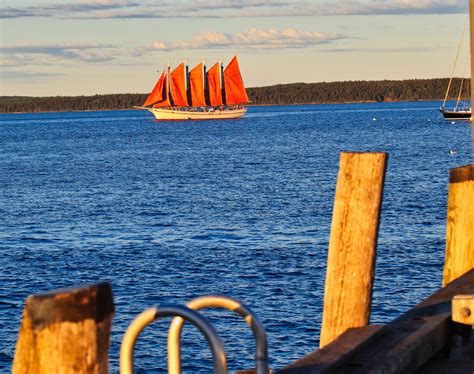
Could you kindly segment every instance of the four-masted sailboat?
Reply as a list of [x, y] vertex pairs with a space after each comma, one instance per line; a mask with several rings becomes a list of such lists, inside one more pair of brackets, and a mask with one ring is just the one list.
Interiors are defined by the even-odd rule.
[[190, 120], [213, 119], [229, 119], [242, 117], [247, 111], [243, 105], [249, 102], [236, 56], [235, 55], [224, 70], [223, 64], [216, 63], [207, 72], [204, 64], [200, 63], [191, 70], [182, 63], [170, 72], [170, 65], [162, 73], [152, 91], [141, 108], [148, 110], [153, 114], [157, 120]]

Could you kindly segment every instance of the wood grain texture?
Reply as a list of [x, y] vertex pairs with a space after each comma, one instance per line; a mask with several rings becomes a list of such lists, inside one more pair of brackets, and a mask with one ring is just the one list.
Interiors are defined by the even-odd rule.
[[320, 347], [327, 345], [349, 328], [362, 327], [367, 325], [369, 321], [377, 239], [385, 173], [388, 155], [384, 153], [341, 153], [330, 238], [326, 278], [322, 328], [320, 342]]
[[474, 268], [474, 165], [471, 164], [451, 170], [448, 197], [448, 205], [446, 231], [446, 242], [445, 263], [443, 275], [443, 286], [447, 284], [468, 271]]
[[79, 288], [65, 289], [47, 293], [29, 296], [26, 301], [14, 358], [13, 369], [13, 374], [50, 374], [59, 373], [70, 374], [74, 373], [95, 374], [108, 374], [108, 351], [112, 318], [114, 309], [111, 288], [108, 282]]
[[[470, 329], [472, 327], [454, 324], [451, 320], [451, 300], [456, 295], [470, 295], [474, 293], [474, 269], [455, 280], [388, 324], [373, 331], [369, 330], [370, 325], [364, 328], [348, 330], [333, 342], [284, 368], [281, 372], [286, 374], [349, 373], [412, 373], [440, 358], [440, 353], [449, 350], [453, 341], [453, 334], [458, 334], [461, 327]], [[444, 372], [448, 373], [456, 366], [464, 368], [469, 367], [474, 368], [474, 356], [468, 350], [465, 356], [451, 366], [449, 361], [444, 363], [448, 369]]]
[[452, 320], [456, 322], [468, 325], [472, 325], [474, 328], [474, 294], [470, 295], [457, 295], [453, 297], [452, 302]]
[[[472, 58], [474, 55], [474, 0], [469, 0], [469, 7], [470, 29], [470, 51], [471, 61], [470, 65], [471, 77], [474, 77], [474, 58]], [[474, 79], [471, 79], [470, 83], [471, 101], [471, 108], [474, 108]], [[474, 119], [471, 112], [471, 123]], [[473, 145], [473, 152], [474, 150], [474, 144]], [[472, 140], [474, 142], [474, 136]]]
[[337, 339], [324, 347], [314, 352], [309, 354], [278, 371], [279, 374], [305, 374], [337, 371], [338, 364], [342, 361], [347, 360], [355, 354], [363, 349], [373, 340], [377, 338], [379, 332], [383, 327], [383, 325], [369, 325], [361, 328], [353, 328], [349, 329]]

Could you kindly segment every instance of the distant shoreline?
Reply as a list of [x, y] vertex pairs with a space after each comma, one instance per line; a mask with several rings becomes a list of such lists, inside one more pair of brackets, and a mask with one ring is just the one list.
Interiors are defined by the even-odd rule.
[[[450, 78], [435, 78], [433, 79], [389, 80], [377, 81], [357, 81], [281, 84], [272, 86], [247, 88], [247, 92], [251, 102], [250, 106], [296, 105], [343, 104], [387, 102], [434, 101], [442, 101]], [[0, 96], [0, 113], [10, 113], [65, 112], [101, 111], [118, 110], [133, 110], [135, 106], [140, 106], [146, 99], [149, 94], [115, 94], [84, 96], [26, 97], [22, 96]], [[461, 78], [455, 78], [451, 85], [452, 93], [457, 92], [461, 84]]]
[[[130, 108], [93, 109], [75, 110], [61, 110], [39, 111], [30, 112], [32, 111], [6, 112], [0, 112], [0, 115], [13, 114], [20, 114], [43, 113], [64, 113], [71, 112], [75, 113], [90, 112], [96, 112], [119, 111], [126, 111], [135, 110], [137, 111], [144, 110], [132, 107]], [[282, 106], [295, 106], [316, 105], [347, 104], [358, 104], [379, 103], [383, 102], [371, 101], [349, 101], [347, 102], [325, 102], [303, 103], [279, 104], [249, 104], [244, 106], [249, 107], [259, 107]], [[438, 101], [442, 103], [443, 99], [421, 99], [419, 100], [411, 100], [383, 101], [386, 103], [415, 102], [419, 102]]]

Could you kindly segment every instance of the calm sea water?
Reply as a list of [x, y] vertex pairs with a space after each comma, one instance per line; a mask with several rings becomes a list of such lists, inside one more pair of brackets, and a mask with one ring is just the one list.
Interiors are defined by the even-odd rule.
[[[106, 280], [113, 285], [116, 309], [110, 354], [111, 372], [118, 372], [118, 353], [122, 335], [133, 317], [149, 306], [162, 303], [185, 303], [197, 296], [215, 293], [236, 297], [255, 311], [268, 331], [270, 366], [277, 369], [317, 348], [321, 321], [326, 258], [339, 156], [340, 151], [388, 151], [389, 159], [380, 228], [371, 322], [386, 322], [413, 305], [440, 286], [444, 253], [448, 169], [471, 162], [471, 131], [469, 123], [447, 123], [440, 116], [437, 102], [253, 107], [243, 120], [197, 122], [155, 123], [147, 112], [129, 111], [0, 115], [0, 268], [0, 369], [11, 365], [25, 297], [36, 292]], [[252, 367], [253, 340], [243, 321], [221, 310], [207, 313], [217, 327], [225, 343], [230, 369]], [[146, 329], [138, 343], [135, 358], [139, 373], [163, 372], [166, 367], [165, 337], [170, 320], [161, 320]], [[203, 338], [191, 327], [184, 328], [183, 369], [188, 372], [209, 372], [212, 358]]]

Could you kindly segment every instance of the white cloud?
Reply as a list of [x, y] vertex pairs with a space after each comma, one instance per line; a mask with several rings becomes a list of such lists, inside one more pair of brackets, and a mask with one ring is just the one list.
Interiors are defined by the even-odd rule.
[[274, 0], [196, 0], [191, 2], [187, 0], [162, 1], [144, 0], [140, 1], [122, 0], [92, 0], [88, 1], [64, 2], [59, 1], [55, 4], [28, 6], [18, 6], [16, 1], [13, 6], [0, 6], [0, 18], [35, 17], [77, 18], [81, 19], [126, 18], [194, 18], [261, 17], [314, 16], [351, 15], [386, 15], [467, 13], [467, 1], [463, 0], [386, 0], [330, 1], [302, 0], [296, 1]]
[[290, 29], [279, 30], [275, 29], [266, 29], [252, 28], [245, 31], [234, 34], [210, 32], [203, 32], [199, 34], [191, 40], [187, 41], [170, 42], [156, 41], [152, 44], [152, 48], [156, 50], [168, 50], [201, 49], [226, 48], [228, 47], [244, 49], [271, 49], [294, 48], [303, 48], [327, 43], [344, 38], [340, 35], [323, 33], [319, 32]]
[[11, 71], [5, 72], [5, 71], [0, 73], [2, 79], [25, 81], [25, 79], [31, 80], [35, 80], [46, 79], [57, 77], [63, 77], [65, 74], [57, 73], [38, 72], [26, 71]]
[[380, 0], [378, 1], [343, 1], [339, 2], [339, 6], [332, 10], [328, 9], [328, 14], [341, 15], [392, 15], [415, 14], [435, 14], [458, 13], [467, 13], [467, 2], [462, 0]]
[[75, 61], [86, 62], [97, 62], [110, 61], [116, 58], [115, 46], [111, 45], [95, 44], [39, 44], [7, 45], [0, 45], [0, 51], [3, 57], [0, 61], [0, 65], [6, 67], [21, 65], [56, 64]]
[[38, 17], [66, 17], [69, 15], [73, 15], [86, 14], [91, 12], [114, 9], [124, 9], [139, 6], [138, 2], [126, 0], [90, 0], [88, 1], [76, 1], [72, 3], [59, 2], [46, 5], [37, 5], [18, 7], [15, 2], [15, 6], [4, 6], [0, 7], [0, 18]]
[[332, 48], [322, 49], [318, 52], [331, 53], [350, 53], [354, 52], [365, 53], [404, 53], [408, 52], [413, 53], [423, 53], [428, 52], [434, 50], [431, 48], [414, 47], [410, 48]]

